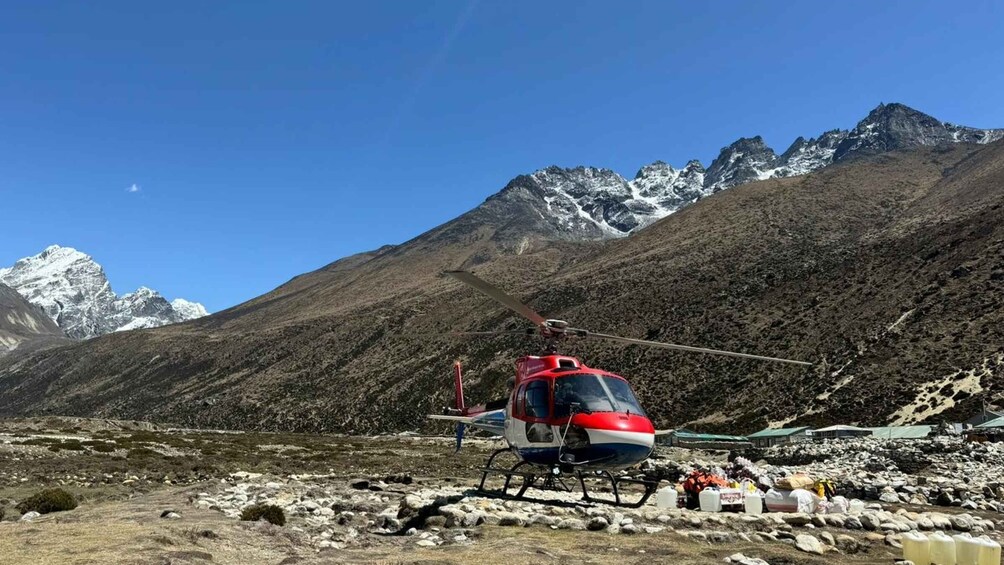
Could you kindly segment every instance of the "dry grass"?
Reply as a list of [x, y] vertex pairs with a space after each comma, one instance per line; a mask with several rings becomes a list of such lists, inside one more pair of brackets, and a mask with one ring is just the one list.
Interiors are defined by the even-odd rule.
[[[629, 536], [590, 532], [555, 531], [543, 528], [511, 528], [483, 527], [475, 545], [422, 549], [411, 544], [408, 538], [391, 538], [367, 548], [316, 551], [298, 542], [294, 533], [262, 523], [248, 524], [224, 518], [219, 513], [186, 507], [180, 520], [158, 519], [161, 508], [179, 506], [186, 494], [178, 489], [170, 489], [127, 501], [107, 502], [44, 518], [30, 524], [0, 522], [0, 551], [5, 563], [36, 563], [46, 565], [81, 565], [175, 563], [261, 564], [298, 563], [431, 563], [470, 564], [610, 563], [644, 564], [669, 561], [682, 565], [707, 565], [737, 552], [766, 559], [774, 565], [800, 565], [834, 563], [834, 557], [809, 556], [783, 544], [731, 543], [710, 545], [696, 542], [674, 533]], [[839, 556], [840, 562], [865, 565], [890, 563], [895, 554], [887, 547], [877, 547], [868, 553]]]
[[[407, 472], [419, 486], [474, 485], [478, 469], [495, 442], [472, 439], [460, 454], [453, 454], [451, 438], [354, 437], [289, 434], [238, 434], [199, 432], [132, 431], [80, 423], [82, 437], [98, 436], [128, 445], [197, 445], [187, 456], [136, 459], [100, 452], [53, 452], [42, 447], [29, 459], [14, 445], [0, 444], [0, 500], [20, 500], [42, 488], [63, 483], [81, 503], [72, 511], [46, 515], [30, 523], [0, 521], [0, 564], [29, 563], [64, 565], [223, 563], [239, 565], [294, 563], [489, 563], [632, 563], [671, 562], [683, 565], [715, 563], [736, 552], [764, 558], [774, 565], [831, 563], [834, 559], [809, 556], [781, 543], [699, 543], [676, 533], [614, 535], [604, 532], [557, 531], [538, 526], [523, 528], [479, 527], [469, 531], [473, 545], [447, 545], [428, 549], [415, 546], [415, 538], [361, 533], [360, 547], [319, 552], [293, 529], [294, 519], [285, 528], [228, 518], [218, 511], [198, 509], [188, 501], [194, 494], [219, 488], [219, 480], [235, 470], [294, 468], [297, 473], [332, 471], [340, 478], [380, 477]], [[841, 563], [889, 564], [893, 551], [880, 542], [870, 545], [869, 553], [839, 557]], [[172, 485], [163, 484], [164, 469], [178, 469], [179, 459], [191, 468], [205, 467], [207, 475], [174, 475]], [[684, 460], [696, 453], [668, 447], [659, 454]], [[168, 509], [181, 513], [180, 520], [159, 518]], [[5, 422], [6, 429], [25, 429], [19, 422]], [[275, 449], [279, 445], [299, 447], [294, 450]], [[323, 455], [323, 463], [313, 459]]]

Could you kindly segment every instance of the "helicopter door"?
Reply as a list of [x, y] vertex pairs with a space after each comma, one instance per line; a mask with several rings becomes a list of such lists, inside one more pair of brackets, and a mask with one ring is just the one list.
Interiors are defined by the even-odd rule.
[[550, 443], [554, 441], [553, 431], [548, 421], [551, 409], [550, 394], [550, 383], [546, 380], [536, 380], [527, 383], [522, 390], [523, 394], [520, 403], [524, 413], [526, 438], [531, 443]]
[[511, 444], [521, 444], [525, 442], [525, 435], [523, 429], [523, 422], [517, 418], [522, 418], [522, 403], [525, 384], [512, 390], [510, 400], [506, 408], [507, 412], [504, 427], [504, 434], [507, 441]]

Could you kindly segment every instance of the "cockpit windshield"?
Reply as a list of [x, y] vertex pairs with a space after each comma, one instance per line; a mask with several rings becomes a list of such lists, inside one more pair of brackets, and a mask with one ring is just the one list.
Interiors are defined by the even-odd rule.
[[644, 416], [645, 414], [627, 382], [621, 379], [597, 374], [573, 374], [555, 379], [554, 392], [555, 417], [568, 417], [573, 410], [577, 413], [602, 412], [616, 412], [636, 414]]

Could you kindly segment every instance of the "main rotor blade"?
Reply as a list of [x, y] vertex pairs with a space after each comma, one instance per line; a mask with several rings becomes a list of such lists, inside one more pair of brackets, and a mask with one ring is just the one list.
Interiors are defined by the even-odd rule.
[[785, 363], [811, 367], [812, 363], [801, 361], [742, 353], [689, 346], [622, 337], [570, 328], [569, 333], [577, 337], [585, 337], [603, 339], [626, 344], [643, 345], [653, 347], [707, 354], [728, 356], [766, 361]]
[[532, 336], [538, 334], [537, 330], [529, 328], [525, 330], [492, 331], [479, 331], [445, 332], [443, 335], [459, 337], [470, 336], [487, 336], [510, 335]]
[[445, 271], [444, 274], [448, 275], [474, 288], [527, 319], [539, 326], [543, 325], [546, 321], [543, 317], [526, 305], [471, 273], [466, 271]]
[[507, 335], [532, 336], [537, 334], [538, 330], [532, 328], [528, 328], [524, 330], [484, 331], [450, 331], [434, 332], [430, 331], [426, 332], [408, 332], [397, 334], [403, 337], [456, 337], [479, 336], [496, 336]]

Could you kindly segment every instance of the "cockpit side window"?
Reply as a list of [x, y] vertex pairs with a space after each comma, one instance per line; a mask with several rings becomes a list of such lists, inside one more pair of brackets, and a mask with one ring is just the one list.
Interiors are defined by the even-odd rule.
[[527, 417], [534, 418], [548, 418], [550, 415], [550, 400], [549, 396], [550, 390], [549, 382], [546, 380], [536, 380], [528, 383], [524, 390], [524, 397], [525, 413]]
[[511, 413], [517, 416], [523, 416], [524, 397], [525, 385], [522, 385], [512, 396], [512, 404]]

